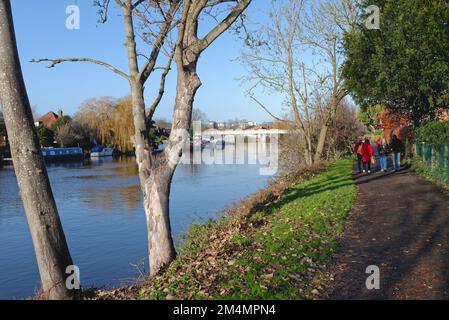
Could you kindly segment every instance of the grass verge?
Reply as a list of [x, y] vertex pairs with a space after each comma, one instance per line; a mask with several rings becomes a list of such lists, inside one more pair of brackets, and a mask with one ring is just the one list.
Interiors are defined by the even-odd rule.
[[[265, 191], [251, 197], [233, 209], [231, 213], [218, 220], [192, 226], [176, 260], [159, 275], [142, 284], [106, 292], [97, 293], [98, 298], [111, 299], [309, 299], [319, 295], [322, 280], [331, 261], [332, 254], [337, 250], [339, 241], [344, 229], [344, 222], [356, 196], [356, 190], [352, 178], [353, 160], [340, 160], [323, 171], [309, 176], [306, 181], [295, 183], [279, 181]], [[253, 197], [259, 197], [258, 201], [254, 201]]]

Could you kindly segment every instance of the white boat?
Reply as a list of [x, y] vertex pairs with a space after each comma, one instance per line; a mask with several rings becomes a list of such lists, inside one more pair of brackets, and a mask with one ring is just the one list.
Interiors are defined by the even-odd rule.
[[106, 148], [99, 146], [95, 146], [97, 147], [92, 148], [91, 157], [93, 158], [104, 157], [108, 157], [113, 156], [113, 149], [111, 148]]

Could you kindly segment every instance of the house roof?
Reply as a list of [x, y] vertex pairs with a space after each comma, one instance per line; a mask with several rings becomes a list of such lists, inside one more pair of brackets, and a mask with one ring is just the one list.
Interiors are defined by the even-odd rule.
[[45, 126], [49, 128], [53, 125], [54, 122], [58, 119], [58, 115], [56, 113], [52, 112], [48, 112], [48, 113], [37, 119], [37, 122], [41, 123]]

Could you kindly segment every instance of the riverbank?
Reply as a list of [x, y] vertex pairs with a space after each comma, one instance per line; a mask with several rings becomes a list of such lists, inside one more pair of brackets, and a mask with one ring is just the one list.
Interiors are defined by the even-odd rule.
[[98, 290], [90, 293], [90, 298], [97, 299], [310, 299], [320, 295], [323, 283], [329, 280], [328, 268], [333, 254], [337, 249], [343, 233], [345, 219], [357, 194], [352, 178], [353, 160], [342, 160], [323, 169], [278, 180], [265, 189], [247, 198], [231, 209], [220, 219], [191, 227], [185, 239], [177, 259], [158, 276], [133, 285], [109, 291]]

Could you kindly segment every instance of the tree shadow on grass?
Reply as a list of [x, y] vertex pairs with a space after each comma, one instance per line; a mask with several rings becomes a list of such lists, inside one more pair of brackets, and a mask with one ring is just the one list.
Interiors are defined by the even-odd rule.
[[[270, 213], [275, 211], [288, 204], [301, 198], [305, 198], [317, 195], [323, 193], [327, 192], [341, 189], [341, 188], [354, 185], [354, 183], [349, 179], [347, 174], [344, 174], [336, 172], [335, 174], [327, 173], [323, 174], [322, 178], [316, 180], [312, 182], [308, 183], [304, 186], [300, 185], [293, 188], [285, 193], [286, 194], [277, 203], [273, 204], [270, 208]], [[328, 178], [325, 179], [326, 175]]]

